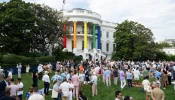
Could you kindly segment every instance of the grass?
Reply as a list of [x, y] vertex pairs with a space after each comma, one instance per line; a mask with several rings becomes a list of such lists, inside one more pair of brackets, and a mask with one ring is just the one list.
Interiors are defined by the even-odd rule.
[[[84, 96], [85, 94], [88, 98], [88, 100], [115, 100], [115, 92], [116, 90], [120, 90], [120, 83], [118, 80], [118, 85], [114, 85], [112, 80], [112, 86], [110, 87], [105, 86], [102, 82], [103, 81], [98, 81], [98, 95], [94, 97], [91, 97], [91, 95], [90, 86], [88, 85], [84, 85]], [[129, 95], [130, 96], [134, 98], [134, 100], [145, 100], [145, 93], [141, 92], [141, 87], [134, 87], [130, 88], [126, 86], [125, 87], [122, 91], [122, 95], [125, 96]], [[30, 73], [29, 75], [25, 74], [22, 74], [22, 81], [24, 84], [24, 89], [23, 100], [25, 100], [25, 95], [29, 90], [29, 86], [31, 86], [32, 82], [32, 74]], [[175, 93], [174, 92], [174, 86], [172, 85], [168, 85], [166, 90], [163, 90], [165, 94], [165, 100], [175, 100], [174, 97], [173, 99]], [[44, 86], [43, 87], [43, 83], [40, 79], [38, 82], [39, 89], [43, 88]], [[54, 100], [51, 97], [51, 90], [48, 96], [46, 96], [45, 100]], [[50, 88], [54, 87], [53, 86], [53, 85], [51, 82]], [[15, 80], [17, 77], [17, 75], [14, 75]], [[53, 76], [53, 72], [54, 73], [53, 71], [50, 76]], [[140, 79], [140, 83], [142, 80], [144, 79]], [[152, 79], [151, 80], [152, 82]]]

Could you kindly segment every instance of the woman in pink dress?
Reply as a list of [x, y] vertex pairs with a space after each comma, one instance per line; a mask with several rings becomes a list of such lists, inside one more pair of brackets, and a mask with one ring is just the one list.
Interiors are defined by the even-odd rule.
[[72, 77], [72, 82], [74, 86], [73, 94], [74, 98], [75, 96], [77, 100], [78, 100], [78, 96], [79, 88], [79, 76], [77, 75], [77, 71], [75, 69], [74, 74]]

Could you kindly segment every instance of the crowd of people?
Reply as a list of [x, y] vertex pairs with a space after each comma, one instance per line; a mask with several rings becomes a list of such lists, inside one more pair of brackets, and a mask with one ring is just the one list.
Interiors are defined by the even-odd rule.
[[[122, 96], [122, 92], [125, 88], [127, 84], [128, 87], [142, 87], [146, 95], [146, 100], [150, 100], [150, 98], [153, 100], [164, 100], [165, 95], [161, 88], [166, 90], [167, 85], [171, 85], [171, 79], [175, 80], [175, 62], [168, 62], [164, 61], [160, 62], [150, 61], [137, 62], [131, 61], [112, 61], [108, 60], [104, 61], [88, 61], [84, 62], [76, 63], [71, 60], [62, 62], [57, 60], [55, 68], [51, 63], [45, 64], [39, 64], [37, 70], [38, 71], [33, 71], [32, 76], [33, 84], [30, 86], [29, 91], [26, 95], [26, 100], [44, 100], [45, 96], [48, 96], [50, 88], [52, 89], [51, 97], [55, 100], [73, 100], [74, 97], [77, 100], [89, 100], [83, 93], [84, 84], [88, 84], [90, 85], [92, 97], [97, 96], [98, 94], [98, 81], [102, 81], [105, 85], [110, 87], [112, 81], [114, 85], [118, 85], [120, 80], [120, 89], [122, 90], [117, 90], [115, 94], [115, 100], [121, 100], [122, 98], [125, 100], [133, 100], [135, 97], [126, 96]], [[0, 70], [0, 100], [22, 100], [23, 90], [24, 86], [21, 80], [21, 70], [22, 66], [21, 64], [17, 64], [18, 73], [17, 84], [14, 83], [14, 79], [11, 70], [8, 70], [8, 76], [4, 76], [3, 69]], [[38, 80], [43, 81], [44, 87], [44, 91], [38, 89]], [[30, 69], [30, 65], [26, 65], [26, 73], [28, 74]], [[144, 77], [142, 83], [139, 83], [140, 77]], [[51, 76], [52, 70], [54, 70], [55, 74], [54, 76]], [[155, 79], [156, 81], [150, 82], [149, 78]], [[50, 86], [51, 83], [54, 83], [53, 87]], [[8, 98], [10, 99], [3, 99]]]

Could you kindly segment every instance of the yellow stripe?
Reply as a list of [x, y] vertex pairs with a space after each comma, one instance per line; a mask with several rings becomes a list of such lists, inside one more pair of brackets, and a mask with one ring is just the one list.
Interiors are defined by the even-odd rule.
[[76, 48], [76, 43], [77, 39], [76, 41], [76, 35], [77, 32], [76, 28], [77, 30], [76, 26], [76, 22], [74, 22], [74, 48]]
[[84, 48], [87, 48], [87, 22], [84, 22]]

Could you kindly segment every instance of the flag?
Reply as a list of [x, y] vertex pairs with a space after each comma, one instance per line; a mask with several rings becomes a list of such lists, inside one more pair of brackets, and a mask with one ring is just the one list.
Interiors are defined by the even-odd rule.
[[65, 4], [65, 0], [63, 0], [64, 5]]

